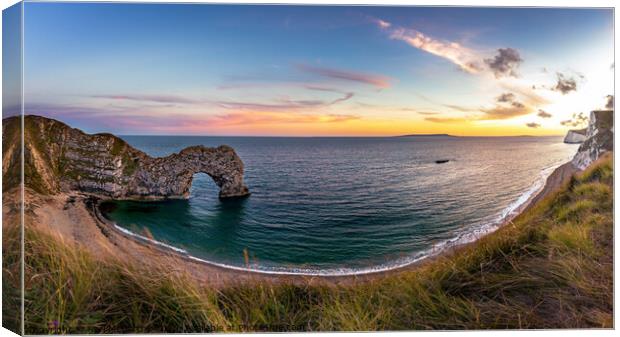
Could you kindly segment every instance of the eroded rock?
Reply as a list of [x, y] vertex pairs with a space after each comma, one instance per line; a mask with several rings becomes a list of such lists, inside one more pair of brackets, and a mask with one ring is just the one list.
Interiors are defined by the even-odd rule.
[[604, 152], [613, 151], [614, 134], [613, 121], [614, 110], [597, 110], [591, 112], [590, 115], [589, 124], [586, 131], [586, 139], [580, 146], [577, 153], [572, 160], [573, 165], [579, 169], [584, 169], [599, 158]]
[[587, 128], [583, 129], [569, 130], [566, 135], [564, 139], [564, 143], [573, 144], [578, 144], [582, 143], [586, 140], [586, 136]]
[[[194, 174], [199, 172], [208, 174], [220, 188], [219, 197], [224, 198], [248, 196], [249, 192], [243, 181], [244, 164], [232, 148], [224, 145], [216, 148], [201, 146], [193, 146], [166, 157], [154, 158], [134, 148], [121, 139], [111, 134], [88, 134], [53, 119], [30, 115], [24, 117], [24, 163], [25, 185], [40, 193], [53, 194], [63, 191], [79, 191], [116, 199], [149, 199], [188, 198]], [[19, 179], [13, 176], [19, 169], [20, 140], [19, 125], [20, 121], [19, 117], [3, 118], [3, 191], [19, 183]]]

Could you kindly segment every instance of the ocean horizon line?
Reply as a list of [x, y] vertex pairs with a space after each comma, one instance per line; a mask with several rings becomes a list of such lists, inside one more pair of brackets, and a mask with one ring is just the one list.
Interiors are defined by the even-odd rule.
[[361, 138], [369, 139], [390, 138], [408, 138], [423, 137], [430, 138], [434, 137], [469, 138], [537, 138], [564, 137], [564, 134], [550, 135], [501, 135], [497, 136], [491, 135], [472, 135], [432, 134], [393, 135], [383, 136], [346, 136], [342, 135], [330, 136], [303, 136], [259, 135], [215, 135], [189, 134], [191, 135], [169, 134], [119, 134], [111, 132], [97, 132], [91, 134], [101, 134], [110, 133], [122, 137], [202, 137], [225, 138], [313, 138], [336, 139], [341, 139], [346, 138], [350, 139]]

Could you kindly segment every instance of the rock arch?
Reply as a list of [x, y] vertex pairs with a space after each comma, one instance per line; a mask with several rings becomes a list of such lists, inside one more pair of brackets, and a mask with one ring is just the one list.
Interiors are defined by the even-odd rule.
[[144, 173], [137, 176], [140, 180], [136, 182], [136, 195], [160, 195], [164, 197], [177, 197], [188, 198], [194, 175], [198, 173], [204, 173], [211, 177], [220, 190], [219, 197], [223, 198], [240, 197], [249, 195], [249, 191], [243, 180], [244, 167], [242, 161], [231, 147], [223, 145], [216, 148], [212, 148], [201, 146], [195, 146], [189, 147], [176, 154], [161, 158], [154, 158], [144, 164]]
[[[120, 138], [110, 134], [88, 134], [55, 120], [39, 116], [28, 115], [23, 117], [25, 182], [26, 187], [43, 194], [55, 194], [60, 192], [77, 191], [96, 195], [103, 198], [153, 200], [171, 198], [188, 198], [194, 173], [204, 172], [211, 177], [220, 189], [219, 198], [243, 197], [250, 194], [243, 180], [244, 166], [242, 161], [231, 147], [225, 145], [214, 148], [202, 146], [191, 146], [177, 153], [164, 157], [154, 158], [141, 151], [134, 148]], [[11, 173], [20, 169], [19, 153], [21, 120], [18, 116], [3, 119], [3, 157], [4, 165], [3, 170], [4, 190], [19, 186], [19, 180], [11, 179]]]

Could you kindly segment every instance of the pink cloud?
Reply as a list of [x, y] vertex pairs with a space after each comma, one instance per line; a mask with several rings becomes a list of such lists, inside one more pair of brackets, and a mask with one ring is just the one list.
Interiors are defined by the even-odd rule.
[[379, 19], [375, 19], [373, 20], [380, 28], [385, 29], [390, 28], [392, 24], [389, 22]]
[[424, 34], [418, 30], [399, 27], [395, 27], [390, 23], [380, 19], [372, 18], [372, 21], [382, 30], [388, 32], [391, 39], [402, 41], [413, 47], [445, 59], [451, 62], [467, 73], [476, 74], [484, 72], [491, 72], [498, 78], [507, 76], [518, 77], [517, 69], [524, 60], [521, 57], [519, 51], [513, 48], [501, 48], [497, 49], [497, 54], [490, 58], [485, 58], [483, 53], [464, 46], [456, 42], [437, 39]]
[[461, 123], [468, 122], [471, 120], [467, 118], [453, 117], [455, 118], [449, 117], [428, 117], [424, 120], [436, 123]]
[[478, 73], [483, 69], [480, 63], [481, 58], [473, 51], [455, 42], [443, 41], [432, 38], [416, 30], [400, 28], [396, 28], [391, 31], [390, 38], [403, 41], [409, 45], [435, 55], [446, 59], [457, 65], [461, 69], [469, 73]]
[[330, 106], [336, 104], [349, 100], [355, 95], [351, 92], [341, 92], [342, 97], [337, 98], [330, 101], [318, 100], [302, 100], [280, 99], [275, 103], [260, 103], [252, 102], [230, 101], [218, 101], [214, 103], [221, 108], [228, 109], [250, 111], [289, 111], [296, 110], [313, 109]]
[[390, 87], [390, 78], [386, 76], [381, 75], [364, 73], [330, 68], [320, 67], [303, 64], [299, 64], [297, 68], [305, 72], [312, 73], [325, 77], [362, 83], [372, 85], [378, 88], [386, 88]]
[[168, 95], [94, 95], [90, 97], [96, 98], [100, 98], [116, 100], [125, 100], [145, 102], [168, 103], [194, 104], [203, 102], [202, 101], [180, 96]]
[[[106, 99], [116, 101], [136, 101], [142, 103], [143, 107], [147, 103], [155, 103], [160, 106], [164, 103], [169, 104], [208, 105], [213, 105], [224, 109], [262, 111], [284, 111], [310, 109], [330, 106], [336, 104], [349, 100], [354, 96], [354, 92], [348, 92], [328, 87], [317, 85], [308, 85], [300, 84], [303, 88], [314, 91], [320, 91], [329, 92], [341, 95], [342, 96], [330, 100], [308, 99], [292, 99], [284, 98], [276, 99], [270, 102], [253, 102], [229, 100], [195, 99], [181, 96], [165, 95], [136, 95], [132, 94], [116, 95], [94, 95], [89, 97]], [[233, 87], [237, 89], [242, 87]]]
[[208, 121], [209, 125], [214, 126], [254, 125], [263, 124], [292, 124], [315, 123], [333, 123], [350, 121], [359, 119], [359, 116], [336, 114], [297, 114], [266, 112], [239, 112], [216, 116]]

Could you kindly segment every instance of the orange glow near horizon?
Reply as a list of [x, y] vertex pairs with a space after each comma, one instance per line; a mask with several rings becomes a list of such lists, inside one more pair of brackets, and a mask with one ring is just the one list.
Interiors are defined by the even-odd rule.
[[[421, 120], [374, 120], [356, 119], [351, 120], [332, 122], [311, 122], [297, 123], [273, 122], [232, 125], [218, 125], [216, 133], [225, 135], [282, 136], [394, 136], [410, 134], [448, 134], [456, 136], [515, 136], [526, 135], [541, 136], [562, 135], [566, 133], [566, 128], [531, 128], [519, 125], [499, 125], [495, 123], [473, 122], [445, 123], [437, 123]], [[191, 133], [201, 133], [198, 129], [187, 130]], [[206, 134], [213, 133], [208, 131], [204, 130]]]
[[[311, 136], [395, 136], [409, 134], [448, 134], [458, 136], [536, 136], [559, 135], [586, 125], [589, 112], [613, 103], [615, 65], [613, 12], [610, 8], [584, 9], [437, 8], [395, 7], [356, 7], [354, 16], [346, 6], [279, 7], [276, 12], [260, 7], [197, 6], [188, 12], [149, 7], [149, 15], [139, 18], [144, 25], [137, 30], [131, 18], [138, 13], [118, 4], [101, 13], [88, 9], [55, 10], [34, 2], [23, 27], [28, 33], [28, 48], [12, 40], [14, 69], [23, 62], [23, 73], [14, 72], [15, 82], [24, 84], [6, 96], [2, 109], [14, 111], [24, 105], [28, 113], [54, 118], [91, 133], [104, 132], [126, 135]], [[20, 60], [21, 50], [29, 56]]]

